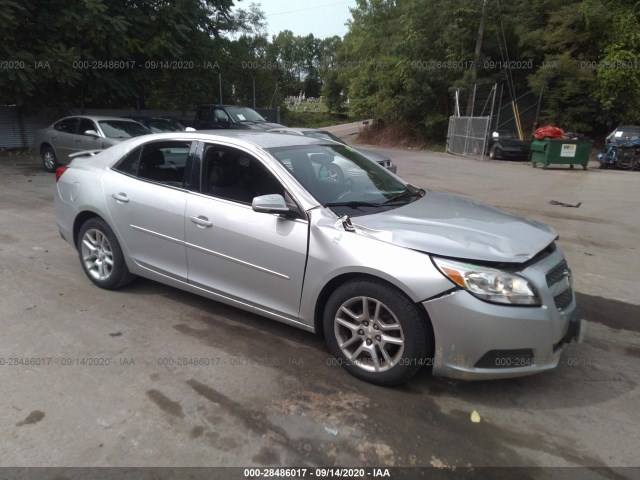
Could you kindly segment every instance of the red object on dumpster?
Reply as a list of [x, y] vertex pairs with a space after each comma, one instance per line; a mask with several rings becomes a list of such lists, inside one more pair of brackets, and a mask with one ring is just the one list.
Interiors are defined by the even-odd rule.
[[545, 138], [560, 139], [564, 138], [564, 130], [558, 127], [548, 126], [544, 126], [537, 129], [533, 134], [536, 139], [541, 140]]

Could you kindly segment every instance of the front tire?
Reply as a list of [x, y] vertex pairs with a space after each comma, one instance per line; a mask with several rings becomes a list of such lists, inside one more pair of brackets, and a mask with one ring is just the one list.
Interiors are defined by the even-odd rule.
[[396, 385], [408, 381], [423, 366], [431, 361], [430, 340], [424, 312], [404, 294], [388, 284], [373, 280], [352, 280], [342, 285], [333, 292], [329, 298], [324, 313], [323, 328], [329, 350], [345, 368], [350, 373], [361, 380], [380, 385]]
[[495, 145], [492, 145], [490, 149], [489, 156], [491, 159], [496, 160], [502, 159], [503, 154], [502, 150], [498, 145], [494, 144]]
[[41, 154], [43, 167], [47, 171], [52, 173], [56, 172], [56, 170], [59, 165], [55, 152], [52, 147], [46, 146], [42, 148]]
[[77, 248], [81, 264], [85, 273], [94, 284], [101, 288], [113, 290], [131, 283], [135, 278], [128, 270], [121, 248], [112, 230], [101, 218], [91, 218], [84, 223], [80, 229], [77, 244]]

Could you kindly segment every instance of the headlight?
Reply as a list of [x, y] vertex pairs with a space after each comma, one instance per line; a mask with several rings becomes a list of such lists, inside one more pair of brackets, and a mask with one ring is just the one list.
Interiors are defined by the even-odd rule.
[[511, 273], [487, 267], [445, 259], [433, 257], [433, 261], [441, 273], [457, 285], [465, 289], [473, 295], [483, 300], [495, 303], [504, 304], [527, 305], [540, 305], [540, 301], [532, 285], [522, 277]]

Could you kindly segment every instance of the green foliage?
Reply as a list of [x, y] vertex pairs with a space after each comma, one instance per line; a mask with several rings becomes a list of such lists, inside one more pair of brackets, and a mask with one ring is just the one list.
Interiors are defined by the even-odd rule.
[[327, 112], [312, 112], [291, 111], [285, 109], [281, 111], [281, 121], [286, 125], [290, 127], [320, 128], [333, 125], [355, 121], [355, 119], [347, 117], [346, 115], [334, 114]]
[[[568, 129], [590, 133], [601, 133], [617, 122], [640, 122], [640, 11], [634, 3], [611, 0], [569, 0], [563, 3], [552, 0], [514, 0], [508, 3], [489, 0], [480, 61], [477, 71], [477, 85], [511, 81], [518, 96], [530, 89], [544, 92], [543, 119]], [[432, 1], [422, 0], [358, 0], [348, 32], [337, 55], [346, 64], [356, 61], [357, 67], [344, 69], [325, 88], [327, 97], [330, 88], [348, 94], [351, 112], [372, 117], [378, 122], [400, 123], [421, 131], [426, 138], [442, 138], [446, 132], [447, 120], [452, 111], [452, 93], [457, 87], [471, 88], [474, 82], [471, 68], [478, 31], [481, 1], [467, 0]], [[521, 61], [530, 67], [509, 70], [485, 67], [506, 60]]]
[[[268, 39], [264, 15], [254, 3], [240, 10], [233, 0], [178, 0], [174, 2], [141, 0], [48, 0], [0, 0], [0, 60], [12, 67], [0, 69], [0, 103], [19, 104], [34, 109], [45, 106], [129, 107], [188, 110], [200, 103], [220, 101], [220, 89], [224, 102], [263, 106], [281, 104], [287, 95], [324, 96], [327, 109], [334, 115], [352, 114], [362, 118], [374, 117], [377, 124], [400, 125], [428, 139], [444, 139], [455, 89], [510, 81], [516, 94], [544, 91], [542, 118], [566, 129], [598, 134], [618, 123], [640, 122], [640, 9], [635, 1], [609, 0], [487, 0], [486, 19], [479, 64], [472, 71], [482, 0], [357, 0], [345, 37], [316, 38], [311, 34], [300, 37], [287, 29]], [[532, 67], [506, 69], [486, 67], [508, 58]], [[122, 69], [103, 66], [108, 61], [121, 63]]]

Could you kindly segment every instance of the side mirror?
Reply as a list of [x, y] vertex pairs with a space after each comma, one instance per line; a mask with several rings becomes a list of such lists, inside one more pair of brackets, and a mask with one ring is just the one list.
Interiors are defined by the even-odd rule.
[[91, 129], [83, 132], [83, 135], [87, 136], [96, 137], [100, 137], [100, 135], [95, 130]]
[[289, 208], [286, 204], [282, 195], [276, 194], [269, 194], [255, 197], [252, 202], [252, 209], [257, 212], [266, 213], [274, 213], [285, 214], [290, 212]]

